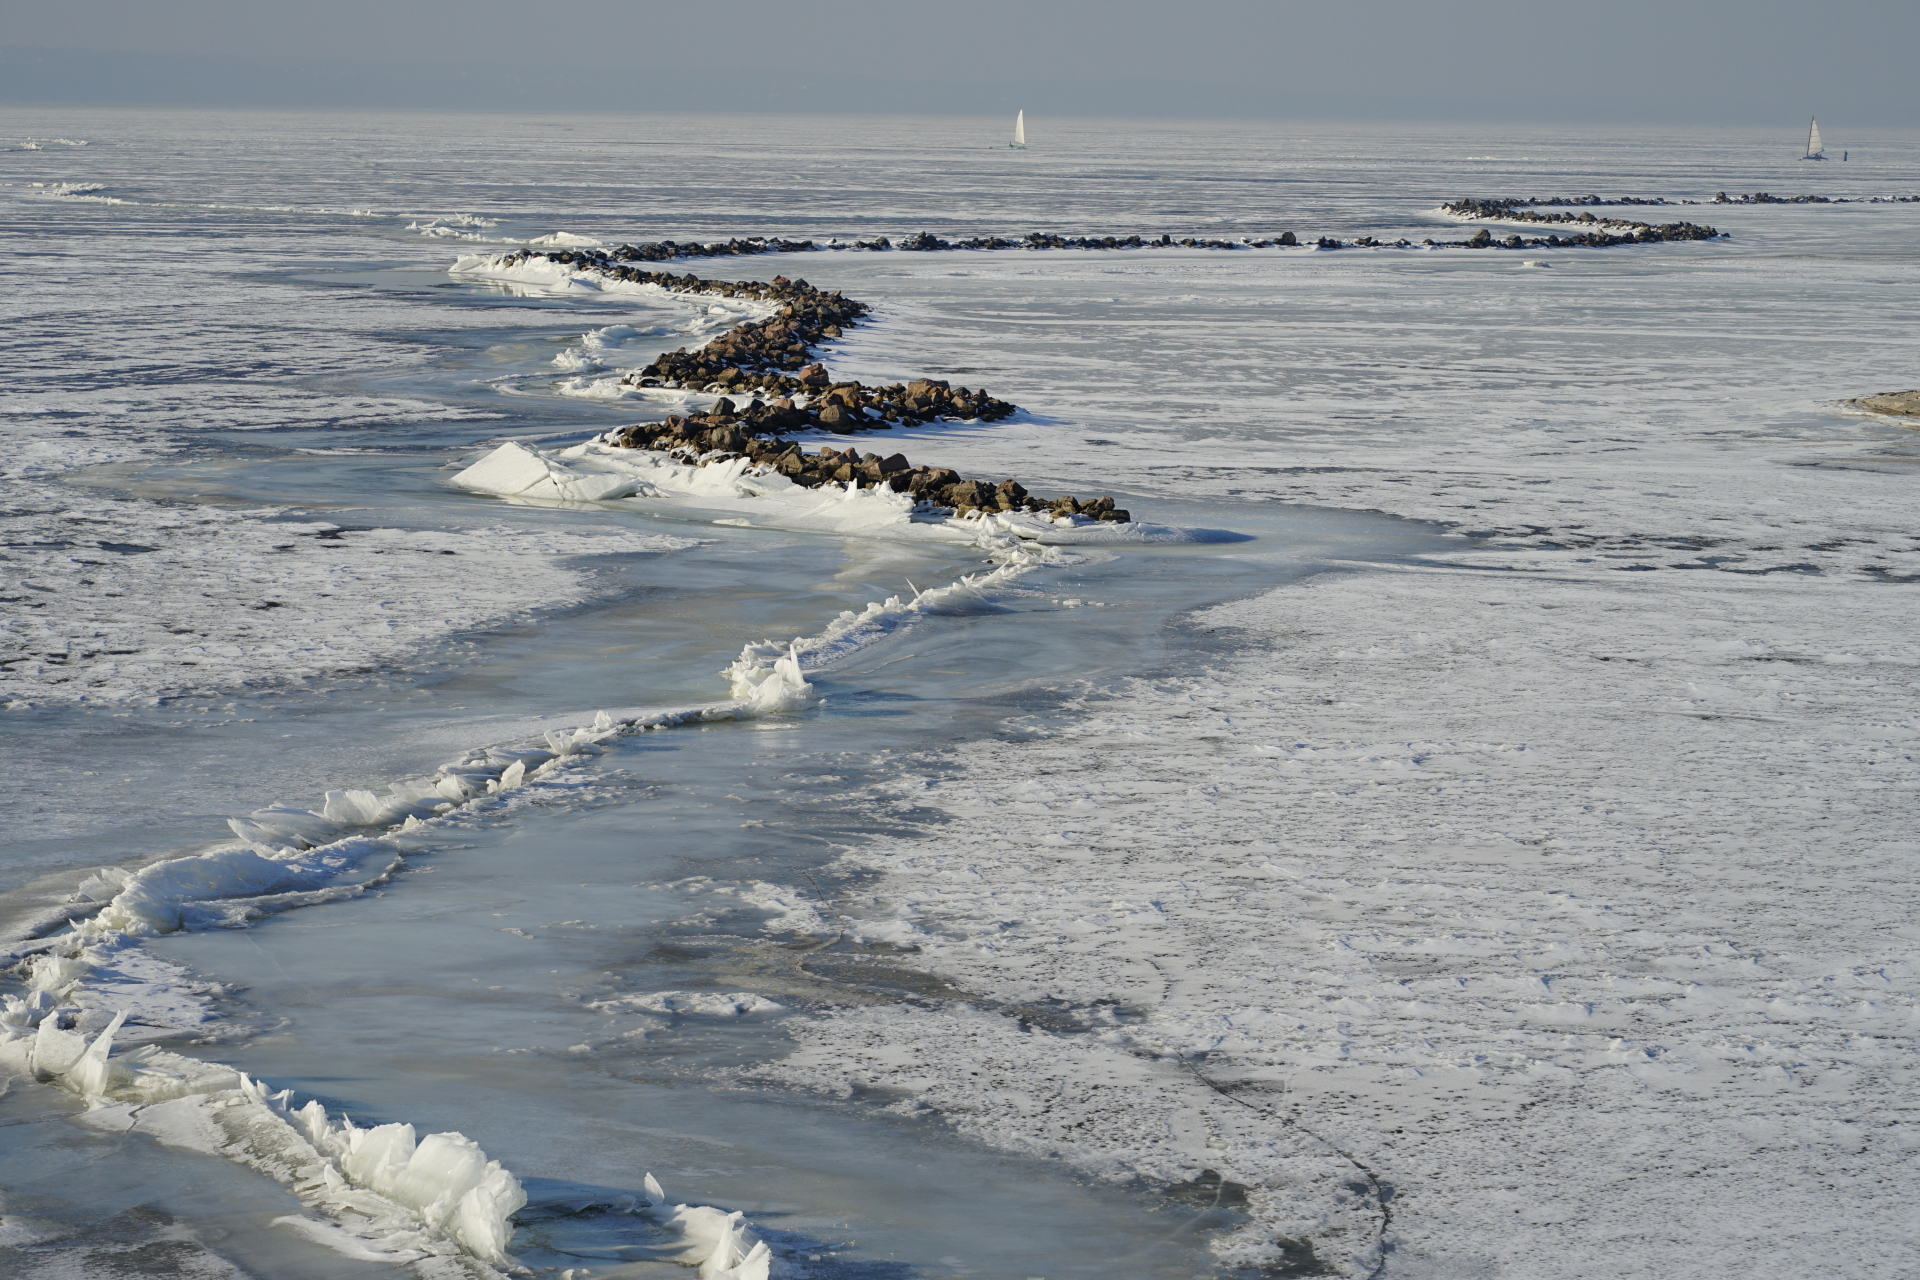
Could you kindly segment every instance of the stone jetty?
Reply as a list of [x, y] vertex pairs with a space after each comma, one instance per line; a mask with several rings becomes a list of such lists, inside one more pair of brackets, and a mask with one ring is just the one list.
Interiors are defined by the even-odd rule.
[[[1366, 235], [1349, 241], [1329, 236], [1306, 237], [1290, 230], [1260, 238], [1228, 239], [1170, 235], [1066, 235], [1037, 231], [1016, 237], [970, 237], [945, 239], [923, 231], [896, 241], [886, 236], [842, 242], [753, 237], [707, 242], [664, 241], [622, 245], [615, 249], [569, 248], [547, 253], [529, 248], [507, 256], [504, 262], [523, 261], [536, 257], [676, 289], [740, 296], [775, 297], [770, 291], [782, 282], [731, 284], [633, 267], [634, 262], [668, 262], [682, 259], [846, 251], [889, 252], [996, 251], [1022, 250], [1141, 251], [1176, 249], [1239, 251], [1258, 249], [1310, 249], [1452, 247], [1483, 247], [1463, 241], [1439, 242], [1427, 239], [1418, 246], [1404, 238], [1386, 242]], [[1664, 204], [1673, 202], [1624, 198], [1613, 202], [1586, 197], [1563, 201], [1527, 200], [1459, 201], [1457, 205], [1515, 211], [1531, 204]], [[1616, 225], [1668, 233], [1650, 239], [1704, 239], [1717, 235], [1709, 228], [1694, 228], [1705, 235], [1672, 231], [1692, 224], [1653, 228], [1644, 223], [1620, 222]], [[1565, 243], [1620, 245], [1651, 242], [1648, 236], [1581, 237]], [[806, 295], [805, 281], [786, 282]], [[809, 295], [816, 310], [826, 305]], [[1469, 216], [1513, 216], [1505, 213]], [[1560, 220], [1546, 215], [1538, 221]]]
[[1506, 198], [1478, 203], [1495, 204], [1506, 208], [1593, 207], [1617, 206], [1664, 207], [1697, 206], [1701, 204], [1823, 204], [1920, 202], [1920, 196], [1832, 197], [1816, 195], [1777, 196], [1764, 192], [1734, 195], [1721, 191], [1705, 202], [1686, 199], [1625, 196], [1605, 199], [1599, 196]]
[[1708, 240], [1725, 237], [1715, 228], [1682, 221], [1660, 225], [1618, 218], [1597, 218], [1590, 212], [1539, 213], [1526, 202], [1513, 199], [1463, 199], [1441, 206], [1444, 212], [1464, 218], [1567, 226], [1580, 229], [1571, 235], [1554, 234], [1531, 238], [1513, 234], [1498, 238], [1484, 228], [1467, 241], [1449, 242], [1451, 247], [1482, 248], [1532, 248], [1605, 247], [1626, 244]]
[[868, 305], [781, 275], [769, 281], [718, 281], [633, 267], [653, 246], [624, 246], [615, 250], [520, 251], [499, 260], [506, 268], [538, 257], [559, 265], [678, 292], [751, 298], [782, 303], [776, 316], [739, 325], [697, 350], [668, 352], [622, 382], [641, 387], [694, 388], [722, 394], [706, 413], [625, 427], [602, 437], [610, 445], [675, 453], [697, 466], [744, 457], [808, 488], [838, 482], [905, 492], [927, 507], [969, 512], [1037, 512], [1124, 524], [1132, 518], [1108, 496], [1091, 499], [1034, 497], [1018, 480], [969, 480], [950, 468], [914, 466], [902, 456], [828, 447], [811, 454], [777, 433], [819, 429], [842, 435], [947, 419], [994, 421], [1018, 412], [1016, 406], [982, 392], [934, 378], [880, 386], [833, 380], [824, 366], [811, 358], [813, 344], [841, 336], [870, 312]]
[[698, 349], [665, 353], [643, 369], [621, 379], [626, 385], [738, 393], [767, 392], [773, 404], [762, 409], [777, 415], [776, 429], [799, 430], [816, 427], [843, 434], [946, 419], [995, 421], [1017, 412], [1016, 406], [982, 392], [932, 379], [870, 388], [858, 382], [835, 382], [812, 355], [815, 344], [840, 337], [870, 312], [868, 305], [781, 275], [769, 281], [724, 281], [629, 266], [659, 246], [623, 246], [615, 250], [520, 251], [498, 260], [506, 268], [537, 258], [620, 281], [658, 286], [672, 292], [750, 298], [782, 304], [776, 316], [739, 325]]
[[1664, 206], [1671, 207], [1697, 205], [1699, 201], [1680, 199], [1669, 200], [1663, 197], [1645, 197], [1623, 196], [1609, 199], [1591, 194], [1578, 197], [1553, 197], [1507, 198], [1498, 202], [1511, 207], [1650, 206]]
[[1819, 196], [1821, 195], [1777, 196], [1764, 192], [1759, 192], [1730, 196], [1723, 191], [1715, 194], [1711, 203], [1718, 204], [1835, 204], [1858, 203], [1920, 203], [1920, 196], [1857, 197], [1853, 198]]
[[[931, 378], [879, 386], [835, 380], [813, 356], [816, 345], [841, 337], [871, 312], [866, 304], [797, 279], [721, 281], [639, 265], [680, 260], [848, 250], [918, 252], [1064, 249], [1084, 251], [1413, 248], [1411, 241], [1318, 237], [1307, 243], [1291, 230], [1265, 239], [1228, 240], [1170, 236], [1064, 236], [1036, 231], [1019, 238], [977, 237], [949, 240], [922, 232], [895, 243], [886, 237], [848, 243], [756, 237], [697, 243], [668, 241], [546, 250], [525, 248], [496, 260], [505, 269], [536, 259], [614, 280], [675, 291], [778, 303], [775, 316], [738, 325], [699, 349], [667, 352], [621, 381], [637, 388], [693, 389], [722, 396], [708, 413], [628, 427], [605, 437], [616, 446], [676, 452], [699, 464], [743, 456], [809, 486], [834, 482], [887, 487], [954, 512], [1040, 511], [1110, 522], [1131, 519], [1110, 497], [1038, 499], [1015, 480], [969, 480], [948, 468], [913, 466], [903, 457], [828, 448], [809, 454], [778, 433], [818, 429], [843, 435], [943, 420], [996, 421], [1017, 412], [1016, 406], [981, 391]], [[1597, 225], [1622, 228], [1621, 234], [1591, 228], [1571, 237], [1493, 239], [1485, 230], [1448, 248], [1598, 246], [1716, 237], [1714, 229], [1681, 222], [1662, 227], [1608, 220]], [[1462, 201], [1446, 209], [1464, 216], [1597, 223], [1591, 214], [1540, 215], [1514, 201]]]
[[796, 442], [763, 433], [789, 420], [791, 406], [755, 400], [743, 407], [723, 397], [707, 413], [690, 417], [671, 416], [661, 422], [637, 424], [608, 433], [601, 439], [613, 446], [675, 453], [690, 464], [703, 466], [743, 458], [770, 469], [805, 487], [851, 483], [861, 488], [885, 487], [911, 496], [929, 508], [949, 508], [962, 517], [971, 512], [1044, 512], [1058, 517], [1075, 515], [1102, 522], [1128, 522], [1132, 517], [1109, 496], [1084, 501], [1070, 496], [1050, 499], [1036, 497], [1016, 480], [990, 481], [966, 478], [949, 468], [912, 465], [900, 452], [884, 457], [876, 453], [828, 447], [809, 454]]

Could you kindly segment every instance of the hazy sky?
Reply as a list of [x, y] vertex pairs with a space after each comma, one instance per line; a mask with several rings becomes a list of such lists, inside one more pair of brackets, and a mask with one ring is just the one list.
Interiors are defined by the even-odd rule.
[[235, 0], [0, 0], [0, 100], [607, 109], [997, 111], [1018, 105], [1053, 114], [1215, 115], [1776, 124], [1812, 115], [1854, 128], [1920, 126], [1912, 63], [1920, 42], [1920, 0], [1603, 0], [1581, 5], [1495, 0], [1318, 0], [1314, 3], [1183, 0], [960, 0], [951, 4], [750, 0], [670, 4], [647, 0], [577, 0], [547, 5], [491, 0], [329, 0], [299, 4]]

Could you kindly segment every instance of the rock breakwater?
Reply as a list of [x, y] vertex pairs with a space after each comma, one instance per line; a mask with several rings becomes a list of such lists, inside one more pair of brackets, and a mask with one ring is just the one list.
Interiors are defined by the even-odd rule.
[[1920, 203], [1920, 196], [1858, 197], [1854, 198], [1821, 196], [1817, 195], [1777, 196], [1764, 192], [1759, 192], [1730, 196], [1723, 191], [1716, 193], [1711, 202], [1715, 204], [1836, 204], [1859, 203]]
[[664, 353], [644, 368], [621, 379], [627, 386], [702, 390], [720, 393], [768, 392], [772, 403], [760, 404], [756, 423], [791, 432], [816, 427], [843, 434], [946, 419], [992, 421], [1013, 415], [1018, 407], [984, 392], [929, 379], [872, 388], [858, 382], [835, 382], [812, 353], [817, 344], [840, 337], [871, 312], [866, 304], [782, 275], [767, 281], [725, 281], [627, 266], [659, 246], [623, 246], [615, 250], [520, 251], [489, 260], [490, 269], [508, 270], [534, 259], [612, 280], [656, 286], [674, 293], [714, 295], [781, 303], [776, 316], [738, 325], [696, 350]]
[[1554, 197], [1506, 198], [1497, 202], [1510, 207], [1577, 207], [1632, 206], [1673, 207], [1697, 205], [1699, 201], [1680, 199], [1669, 200], [1663, 197], [1642, 197], [1624, 196], [1608, 199], [1591, 194], [1579, 197]]
[[[1035, 231], [1016, 237], [987, 236], [946, 239], [924, 231], [896, 240], [888, 236], [823, 243], [774, 237], [749, 237], [710, 242], [663, 241], [621, 245], [611, 250], [598, 247], [570, 247], [552, 253], [529, 247], [500, 261], [540, 258], [559, 263], [633, 272], [628, 278], [686, 288], [673, 282], [697, 279], [632, 268], [625, 264], [697, 258], [854, 251], [881, 252], [1003, 251], [1017, 250], [1142, 251], [1168, 249], [1216, 250], [1464, 247], [1466, 242], [1423, 241], [1419, 246], [1404, 238], [1386, 242], [1367, 235], [1346, 241], [1333, 236], [1305, 236], [1288, 229], [1268, 236], [1229, 239], [1161, 234], [1069, 235]], [[1698, 202], [1657, 199], [1579, 197], [1567, 199], [1461, 201], [1461, 205], [1483, 205], [1514, 209], [1532, 205], [1691, 204]], [[1647, 243], [1643, 238], [1617, 237], [1606, 244]], [[721, 287], [705, 288], [710, 282], [699, 281], [703, 291], [728, 292]], [[1695, 235], [1678, 235], [1665, 238], [1711, 238]], [[1620, 223], [1631, 227], [1647, 227], [1645, 223]]]
[[965, 478], [950, 468], [913, 465], [900, 452], [884, 457], [872, 452], [826, 447], [809, 455], [799, 443], [755, 430], [781, 420], [781, 409], [755, 400], [743, 408], [723, 397], [708, 413], [689, 417], [671, 416], [661, 422], [637, 424], [603, 434], [601, 442], [612, 446], [673, 453], [689, 464], [703, 466], [744, 458], [807, 488], [835, 484], [888, 489], [912, 496], [925, 510], [948, 510], [961, 517], [971, 512], [1031, 512], [1103, 522], [1129, 522], [1132, 516], [1107, 496], [1086, 500], [1068, 496], [1049, 499], [1034, 496], [1017, 480], [991, 481]]
[[1835, 197], [1815, 195], [1777, 196], [1764, 192], [1735, 195], [1720, 191], [1706, 202], [1680, 198], [1622, 196], [1609, 199], [1597, 196], [1506, 198], [1492, 201], [1460, 203], [1496, 204], [1506, 208], [1593, 207], [1680, 207], [1707, 204], [1799, 204], [1896, 203], [1920, 202], [1920, 196]]
[[[679, 349], [620, 379], [627, 387], [704, 391], [722, 397], [707, 413], [626, 427], [602, 437], [611, 446], [673, 452], [702, 464], [742, 457], [808, 487], [831, 483], [889, 487], [927, 506], [956, 512], [1041, 511], [1059, 517], [1125, 523], [1131, 516], [1109, 497], [1038, 499], [1016, 480], [970, 480], [947, 468], [911, 465], [904, 457], [829, 448], [810, 455], [782, 434], [817, 429], [844, 435], [944, 420], [996, 421], [1017, 413], [1017, 406], [981, 391], [930, 378], [879, 386], [835, 380], [815, 357], [816, 346], [843, 336], [871, 312], [866, 304], [797, 279], [724, 281], [638, 265], [683, 259], [844, 250], [921, 252], [1062, 249], [1090, 250], [1414, 248], [1409, 240], [1315, 238], [1309, 246], [1291, 231], [1259, 241], [1126, 236], [1063, 236], [1034, 231], [1019, 239], [980, 237], [947, 240], [922, 231], [895, 244], [887, 236], [849, 244], [753, 237], [706, 243], [653, 242], [636, 245], [527, 248], [479, 262], [480, 270], [509, 271], [534, 261], [580, 275], [688, 294], [707, 294], [779, 304], [775, 316], [740, 324], [696, 350]], [[1581, 222], [1622, 229], [1528, 239], [1513, 234], [1496, 243], [1487, 231], [1444, 248], [1600, 246], [1716, 237], [1714, 229], [1681, 222], [1663, 227], [1570, 214], [1542, 215], [1519, 209], [1518, 201], [1462, 201], [1445, 208], [1457, 216]]]
[[1591, 212], [1569, 213], [1541, 213], [1528, 206], [1530, 202], [1514, 199], [1463, 199], [1441, 206], [1444, 213], [1465, 219], [1557, 225], [1583, 228], [1575, 234], [1564, 236], [1556, 233], [1543, 237], [1524, 237], [1514, 233], [1499, 239], [1483, 228], [1469, 240], [1452, 243], [1450, 247], [1501, 248], [1607, 247], [1621, 244], [1712, 240], [1726, 235], [1712, 227], [1684, 221], [1659, 225], [1618, 218], [1596, 218]]
[[646, 250], [624, 245], [616, 250], [521, 251], [489, 260], [490, 269], [510, 270], [534, 259], [623, 282], [655, 286], [677, 293], [712, 294], [782, 303], [776, 316], [736, 326], [696, 351], [681, 350], [663, 355], [622, 382], [639, 387], [693, 388], [722, 394], [706, 412], [628, 426], [600, 437], [609, 446], [673, 453], [701, 467], [742, 457], [808, 488], [834, 483], [906, 493], [928, 510], [946, 509], [962, 517], [971, 512], [1037, 512], [1060, 518], [1125, 523], [1132, 517], [1110, 497], [1038, 499], [1016, 480], [986, 481], [966, 478], [950, 468], [911, 465], [904, 456], [825, 448], [811, 454], [778, 433], [819, 429], [842, 435], [948, 419], [990, 421], [1013, 415], [1017, 407], [980, 391], [932, 378], [880, 386], [834, 381], [823, 364], [811, 361], [813, 344], [839, 337], [870, 314], [868, 305], [781, 275], [769, 281], [718, 281], [627, 266]]

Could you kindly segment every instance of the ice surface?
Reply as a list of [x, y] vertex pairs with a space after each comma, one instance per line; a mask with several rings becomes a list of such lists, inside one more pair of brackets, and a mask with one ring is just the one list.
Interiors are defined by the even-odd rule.
[[[851, 855], [843, 912], [795, 885], [756, 884], [777, 925], [921, 947], [913, 963], [979, 999], [787, 1019], [801, 1052], [769, 1076], [853, 1098], [909, 1098], [976, 1137], [1111, 1178], [1188, 1183], [1207, 1170], [1245, 1189], [1247, 1224], [1218, 1245], [1231, 1264], [1296, 1266], [1302, 1240], [1330, 1267], [1364, 1275], [1383, 1215], [1353, 1156], [1393, 1185], [1390, 1275], [1877, 1274], [1908, 1265], [1913, 1149], [1897, 1139], [1913, 1033], [1912, 774], [1910, 435], [1837, 408], [1846, 397], [1907, 384], [1914, 206], [1716, 208], [1731, 242], [1564, 255], [1538, 271], [1503, 253], [825, 254], [734, 267], [808, 275], [878, 307], [829, 357], [845, 377], [984, 376], [1031, 415], [984, 429], [903, 432], [907, 452], [1084, 494], [1095, 486], [1220, 505], [1291, 500], [1437, 520], [1456, 531], [1452, 553], [1295, 584], [1207, 615], [1186, 653], [1147, 680], [1105, 681], [1065, 714], [894, 765], [893, 782], [835, 800], [889, 831]], [[433, 191], [416, 166], [368, 164], [343, 191], [334, 157], [264, 167], [344, 124], [285, 121], [291, 144], [195, 124], [194, 144], [6, 152], [11, 179], [73, 185], [61, 199], [11, 187], [10, 558], [15, 698], [59, 704], [76, 684], [117, 700], [410, 660], [446, 630], [511, 615], [511, 600], [592, 598], [538, 536], [314, 530], [282, 552], [284, 522], [194, 499], [126, 501], [59, 482], [72, 471], [233, 448], [218, 432], [428, 430], [448, 453], [494, 431], [483, 415], [544, 402], [554, 346], [485, 397], [423, 390], [434, 335], [501, 323], [430, 300], [289, 285], [287, 265], [450, 255], [408, 226], [453, 201], [498, 222], [502, 242], [564, 228], [602, 242], [766, 231], [810, 236], [1088, 229], [1167, 218], [1216, 230], [1433, 235], [1439, 199], [1569, 189], [1701, 197], [1718, 187], [1906, 193], [1920, 172], [1896, 138], [1875, 166], [1808, 179], [1748, 138], [1506, 131], [1489, 158], [1423, 129], [1084, 129], [1043, 168], [925, 142], [956, 124], [663, 120], [644, 175], [581, 174], [536, 124], [459, 122], [434, 145], [516, 175]], [[428, 799], [381, 789], [241, 817], [245, 857], [94, 878], [82, 915], [119, 899], [132, 926], [164, 925], [171, 894], [269, 887], [261, 897], [179, 899], [200, 928], [379, 874], [378, 860], [344, 858], [336, 886], [274, 885], [374, 818]], [[206, 1001], [102, 939], [85, 956], [36, 953], [7, 1044], [82, 1073], [117, 1000], [163, 989], [121, 1024], [114, 1042], [206, 1016]], [[500, 299], [565, 321], [580, 386], [542, 432], [608, 425], [589, 362], [617, 368], [654, 334], [598, 344], [575, 334], [658, 327], [633, 299], [559, 278], [502, 284]], [[197, 1069], [124, 1049], [104, 1057], [185, 1094], [140, 1116], [196, 1143], [220, 1121], [190, 1094]], [[468, 801], [543, 766], [489, 754], [435, 776], [433, 804]], [[23, 119], [36, 134], [169, 140], [177, 122], [121, 116]], [[780, 705], [806, 684], [810, 650], [781, 639], [742, 656]], [[728, 496], [635, 496], [557, 510], [587, 525]], [[906, 595], [846, 620], [852, 640], [913, 619]], [[416, 134], [353, 134], [372, 160], [411, 155]], [[346, 206], [404, 210], [374, 217], [271, 213]], [[544, 449], [568, 478], [608, 473]]]
[[[0, 565], [0, 594], [13, 602], [0, 622], [0, 699], [14, 705], [128, 703], [201, 691], [297, 681], [403, 660], [466, 630], [592, 599], [603, 587], [575, 557], [660, 552], [686, 544], [638, 532], [552, 535], [472, 521], [439, 529], [293, 517], [282, 507], [139, 501], [61, 482], [87, 469], [162, 461], [219, 431], [346, 430], [403, 423], [492, 421], [492, 411], [413, 396], [313, 390], [302, 382], [348, 370], [417, 368], [432, 352], [416, 339], [398, 345], [375, 332], [397, 322], [458, 329], [479, 319], [453, 308], [414, 302], [406, 319], [364, 300], [287, 284], [240, 286], [220, 272], [255, 270], [279, 261], [273, 251], [200, 232], [172, 241], [170, 255], [156, 261], [143, 224], [65, 244], [66, 265], [53, 273], [20, 272], [8, 278], [17, 298], [40, 297], [47, 305], [16, 321], [17, 338], [28, 348], [0, 392], [6, 411], [7, 553]], [[77, 358], [61, 298], [73, 271], [94, 274], [86, 315], [104, 344]], [[156, 279], [178, 290], [179, 320], [163, 333], [144, 320]], [[22, 208], [10, 234], [30, 238], [61, 217], [57, 209]]]
[[[191, 1149], [221, 1152], [279, 1177], [378, 1254], [440, 1256], [443, 1238], [483, 1261], [505, 1263], [510, 1215], [526, 1202], [515, 1181], [460, 1134], [435, 1134], [416, 1143], [411, 1125], [389, 1124], [362, 1131], [345, 1119], [336, 1125], [317, 1101], [300, 1108], [231, 1071], [148, 1047], [115, 1059], [108, 1055], [131, 1010], [141, 1011], [148, 1035], [180, 1029], [179, 975], [166, 966], [148, 969], [152, 990], [140, 990], [141, 966], [117, 962], [139, 938], [183, 930], [239, 926], [268, 914], [356, 893], [389, 877], [402, 863], [399, 851], [378, 835], [395, 829], [415, 833], [469, 804], [495, 802], [593, 751], [598, 743], [623, 732], [795, 711], [812, 699], [802, 660], [817, 669], [845, 656], [915, 612], [990, 606], [985, 590], [1046, 562], [1047, 555], [1003, 534], [978, 543], [1004, 563], [953, 585], [843, 613], [819, 636], [749, 646], [726, 672], [732, 701], [593, 717], [592, 723], [544, 730], [539, 745], [490, 746], [470, 752], [430, 776], [370, 789], [331, 790], [315, 810], [275, 804], [229, 822], [241, 845], [151, 863], [134, 871], [106, 867], [80, 884], [70, 930], [24, 943], [30, 996], [6, 996], [0, 1010], [0, 1063], [104, 1102], [96, 1123], [122, 1123]], [[717, 1280], [766, 1280], [771, 1254], [740, 1227], [739, 1216], [682, 1206], [670, 1223], [688, 1237], [686, 1259]], [[753, 994], [664, 993], [628, 1002], [628, 1008], [695, 1016], [741, 1016], [782, 1007]], [[91, 1040], [67, 1025], [104, 1011], [106, 994], [118, 1008]], [[325, 1197], [306, 1196], [317, 1176], [329, 1190]], [[288, 1123], [308, 1144], [289, 1146]], [[88, 989], [102, 977], [112, 980], [108, 990]]]
[[[418, 1275], [438, 1277], [500, 1275], [475, 1261], [514, 1269], [509, 1251], [513, 1215], [528, 1203], [517, 1180], [460, 1133], [436, 1133], [417, 1139], [412, 1125], [393, 1123], [363, 1129], [344, 1117], [335, 1120], [317, 1100], [295, 1108], [290, 1091], [273, 1092], [239, 1072], [149, 1047], [115, 1057], [110, 1052], [127, 1015], [119, 1012], [91, 1039], [60, 1027], [54, 1006], [8, 999], [0, 1065], [82, 1095], [90, 1105], [82, 1123], [116, 1133], [141, 1132], [170, 1145], [234, 1159], [288, 1186], [319, 1218], [293, 1217], [276, 1221], [349, 1257], [391, 1265], [432, 1260]], [[679, 1257], [708, 1280], [768, 1280], [772, 1254], [735, 1212], [684, 1204], [671, 1207], [651, 1174], [646, 1179], [655, 1217], [684, 1240]], [[743, 992], [722, 1009], [722, 998], [695, 994], [633, 1005], [665, 1012], [733, 1016], [780, 1007]], [[73, 977], [55, 964], [51, 980]]]

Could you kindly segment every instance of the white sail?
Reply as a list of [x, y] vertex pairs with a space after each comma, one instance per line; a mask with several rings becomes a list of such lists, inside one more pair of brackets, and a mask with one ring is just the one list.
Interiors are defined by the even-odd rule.
[[1017, 112], [1012, 145], [1018, 147], [1024, 147], [1026, 143], [1024, 124], [1024, 109]]
[[1818, 157], [1823, 156], [1823, 146], [1816, 118], [1810, 124], [1810, 132], [1806, 155], [1810, 157]]

